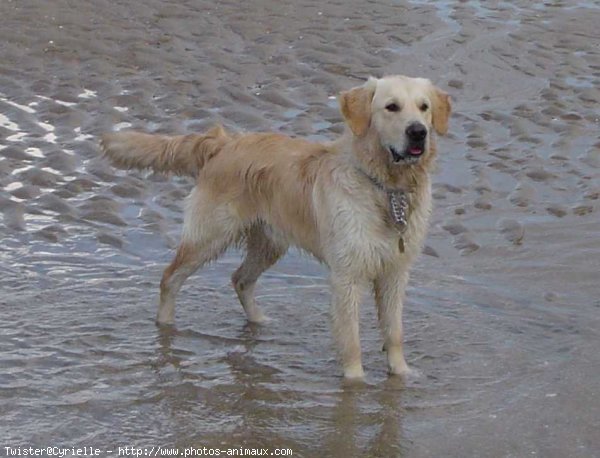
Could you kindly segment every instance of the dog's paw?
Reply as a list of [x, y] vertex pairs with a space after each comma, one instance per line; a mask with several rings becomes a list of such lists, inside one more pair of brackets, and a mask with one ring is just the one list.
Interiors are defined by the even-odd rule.
[[358, 365], [349, 366], [344, 368], [344, 378], [347, 380], [360, 380], [364, 379], [365, 375], [362, 365], [358, 364]]
[[398, 376], [407, 376], [411, 374], [412, 370], [405, 362], [404, 364], [398, 365], [388, 365], [388, 371], [389, 375]]
[[166, 320], [168, 321], [162, 320], [157, 317], [155, 320], [155, 323], [157, 327], [162, 328], [170, 328], [174, 327], [174, 320]]
[[401, 355], [393, 355], [388, 352], [388, 373], [391, 375], [406, 376], [410, 374], [411, 370], [407, 364], [403, 356]]
[[155, 321], [156, 325], [160, 327], [164, 326], [167, 327], [174, 325], [174, 314], [169, 310], [163, 308], [159, 308], [159, 310], [156, 316]]
[[260, 312], [247, 316], [247, 319], [248, 323], [260, 325], [264, 325], [269, 323], [270, 322], [274, 321], [274, 319]]
[[401, 377], [404, 379], [417, 379], [422, 376], [422, 372], [415, 368], [410, 367], [405, 363], [399, 367], [388, 366], [388, 373], [390, 376]]
[[411, 371], [405, 360], [403, 353], [402, 348], [397, 346], [385, 348], [387, 352], [388, 368], [388, 373], [391, 375], [395, 375], [404, 376], [408, 375]]

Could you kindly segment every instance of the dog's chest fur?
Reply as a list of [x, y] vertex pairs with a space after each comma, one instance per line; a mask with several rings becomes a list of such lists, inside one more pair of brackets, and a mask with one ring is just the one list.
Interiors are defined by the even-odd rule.
[[407, 203], [407, 225], [401, 232], [390, 214], [389, 194], [351, 171], [337, 177], [335, 185], [321, 190], [316, 195], [316, 210], [322, 215], [317, 219], [323, 222], [319, 229], [324, 260], [333, 267], [338, 264], [357, 269], [371, 277], [376, 276], [386, 264], [409, 263], [420, 251], [426, 232], [431, 206], [431, 191], [429, 181], [426, 176], [412, 192], [406, 193]]

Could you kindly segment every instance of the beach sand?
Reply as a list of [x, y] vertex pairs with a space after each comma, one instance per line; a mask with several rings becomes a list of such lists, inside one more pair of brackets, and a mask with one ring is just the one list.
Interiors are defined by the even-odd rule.
[[[600, 237], [600, 70], [599, 7], [597, 2], [331, 1], [59, 1], [6, 0], [0, 3], [0, 306], [0, 446], [94, 446], [106, 451], [119, 446], [240, 447], [292, 448], [295, 457], [501, 457], [600, 457]], [[261, 279], [257, 297], [273, 321], [264, 327], [248, 326], [228, 279], [241, 260], [236, 251], [192, 277], [180, 294], [176, 329], [158, 330], [154, 324], [159, 279], [178, 241], [184, 200], [192, 180], [115, 170], [99, 155], [98, 134], [124, 128], [173, 133], [200, 132], [218, 121], [237, 131], [268, 130], [320, 140], [334, 138], [343, 128], [335, 95], [369, 77], [396, 73], [428, 77], [453, 96], [454, 108], [449, 135], [439, 140], [439, 169], [434, 178], [435, 208], [426, 248], [413, 271], [405, 305], [406, 360], [421, 374], [404, 382], [387, 376], [372, 301], [365, 300], [361, 327], [367, 383], [347, 386], [339, 375], [329, 331], [327, 271], [314, 261], [293, 251]]]

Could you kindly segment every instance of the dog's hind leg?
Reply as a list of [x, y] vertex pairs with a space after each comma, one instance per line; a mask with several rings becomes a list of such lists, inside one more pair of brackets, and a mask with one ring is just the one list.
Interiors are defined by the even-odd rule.
[[225, 205], [219, 206], [204, 197], [201, 191], [195, 189], [189, 199], [185, 217], [183, 237], [175, 257], [169, 266], [164, 271], [160, 286], [160, 302], [156, 320], [158, 324], [172, 324], [174, 320], [176, 295], [187, 278], [206, 263], [216, 259], [238, 238], [241, 231], [241, 224], [236, 216], [231, 214], [229, 208]]
[[209, 253], [196, 244], [183, 242], [179, 246], [175, 257], [171, 263], [164, 271], [160, 285], [160, 302], [156, 319], [158, 324], [172, 324], [174, 321], [176, 296], [185, 280], [210, 259]]
[[257, 305], [254, 296], [254, 292], [257, 281], [260, 275], [274, 264], [287, 251], [288, 245], [271, 237], [265, 232], [266, 228], [261, 224], [256, 224], [249, 229], [246, 237], [247, 251], [245, 258], [240, 266], [232, 276], [232, 281], [234, 288], [247, 316], [248, 321], [258, 323], [264, 321], [265, 317]]

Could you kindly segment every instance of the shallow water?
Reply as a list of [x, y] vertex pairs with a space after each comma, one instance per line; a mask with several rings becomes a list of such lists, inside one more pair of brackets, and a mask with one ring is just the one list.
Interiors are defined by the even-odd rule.
[[[0, 42], [0, 291], [0, 456], [7, 446], [95, 446], [105, 451], [119, 446], [246, 447], [292, 448], [295, 456], [582, 456], [600, 456], [600, 418], [599, 285], [600, 52], [598, 30], [600, 10], [595, 2], [401, 2], [385, 3], [343, 2], [80, 2], [0, 2]], [[173, 254], [181, 224], [183, 199], [192, 185], [188, 180], [116, 171], [100, 158], [95, 138], [106, 129], [131, 127], [160, 132], [192, 132], [218, 121], [238, 130], [272, 130], [319, 139], [331, 138], [342, 130], [334, 95], [372, 73], [427, 76], [452, 94], [455, 109], [448, 138], [440, 139], [440, 166], [433, 185], [436, 207], [425, 252], [413, 270], [405, 308], [407, 360], [421, 374], [404, 382], [387, 376], [371, 300], [365, 300], [361, 327], [367, 383], [349, 386], [339, 376], [328, 325], [327, 272], [311, 259], [293, 252], [262, 278], [257, 296], [273, 322], [261, 327], [247, 325], [228, 280], [241, 258], [233, 251], [188, 281], [179, 298], [176, 330], [158, 330], [153, 324], [160, 273]]]

